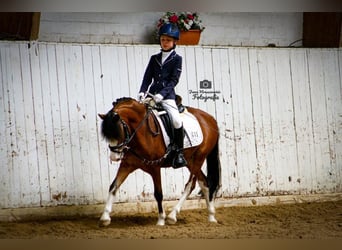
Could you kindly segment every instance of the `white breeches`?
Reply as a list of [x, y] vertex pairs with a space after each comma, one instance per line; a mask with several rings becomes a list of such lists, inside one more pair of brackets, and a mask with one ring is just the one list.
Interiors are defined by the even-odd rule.
[[163, 107], [168, 113], [170, 116], [172, 120], [172, 123], [175, 129], [182, 127], [182, 122], [175, 100], [169, 99], [165, 100], [162, 100], [161, 103]]

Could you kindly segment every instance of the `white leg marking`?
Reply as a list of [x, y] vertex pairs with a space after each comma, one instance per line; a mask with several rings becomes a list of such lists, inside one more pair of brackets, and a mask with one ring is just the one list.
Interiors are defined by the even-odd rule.
[[165, 224], [165, 218], [166, 216], [164, 212], [163, 213], [159, 213], [158, 218], [157, 224], [156, 225], [160, 226], [164, 226]]
[[205, 186], [204, 187], [204, 183], [200, 181], [198, 181], [200, 187], [204, 195], [208, 210], [208, 221], [211, 222], [217, 223], [217, 220], [215, 218], [215, 212], [214, 201], [209, 201], [209, 188]]
[[180, 211], [183, 204], [189, 195], [190, 193], [192, 183], [192, 179], [186, 186], [184, 191], [181, 197], [176, 205], [167, 217], [167, 222], [170, 224], [175, 224], [177, 221], [177, 215]]
[[208, 214], [209, 212], [208, 218], [209, 222], [212, 222], [217, 223], [217, 221], [215, 217], [215, 210], [214, 203], [212, 200], [210, 203], [209, 201], [208, 210]]
[[114, 196], [110, 191], [108, 195], [108, 196], [104, 210], [104, 211], [101, 216], [100, 219], [99, 225], [102, 226], [108, 226], [111, 222], [110, 214], [112, 210], [112, 206], [114, 198]]

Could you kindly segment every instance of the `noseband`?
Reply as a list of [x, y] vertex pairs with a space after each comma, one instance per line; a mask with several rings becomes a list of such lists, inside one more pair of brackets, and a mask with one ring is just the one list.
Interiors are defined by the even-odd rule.
[[129, 131], [128, 126], [125, 121], [120, 118], [119, 119], [120, 123], [123, 125], [125, 136], [125, 140], [121, 143], [115, 146], [109, 146], [110, 151], [116, 153], [121, 153], [125, 150], [123, 149], [128, 149], [128, 146], [127, 146], [132, 139], [135, 133], [135, 130], [132, 136], [131, 137]]

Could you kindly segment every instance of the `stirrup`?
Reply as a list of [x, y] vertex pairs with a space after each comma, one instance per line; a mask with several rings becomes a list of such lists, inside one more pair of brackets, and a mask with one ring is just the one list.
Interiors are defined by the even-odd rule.
[[179, 168], [183, 167], [187, 165], [187, 162], [182, 153], [179, 153], [174, 159], [172, 166], [172, 167], [176, 169]]

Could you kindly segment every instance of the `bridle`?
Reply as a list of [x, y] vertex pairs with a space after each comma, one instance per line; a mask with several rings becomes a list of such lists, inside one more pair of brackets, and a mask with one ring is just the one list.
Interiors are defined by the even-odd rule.
[[148, 111], [140, 122], [135, 130], [131, 134], [129, 128], [126, 122], [117, 114], [119, 118], [119, 120], [123, 127], [125, 136], [125, 140], [121, 143], [115, 146], [110, 146], [109, 144], [109, 149], [113, 152], [118, 153], [122, 153], [126, 150], [129, 150], [130, 148], [128, 145], [134, 137], [139, 129], [140, 129], [145, 121], [148, 117], [150, 113], [149, 111]]
[[129, 144], [136, 132], [136, 129], [133, 134], [134, 135], [130, 135], [129, 129], [127, 124], [123, 119], [119, 118], [119, 120], [123, 127], [124, 128], [125, 140], [121, 143], [115, 146], [111, 146], [110, 143], [108, 146], [111, 152], [118, 153], [122, 154], [124, 150], [129, 148], [127, 145]]

